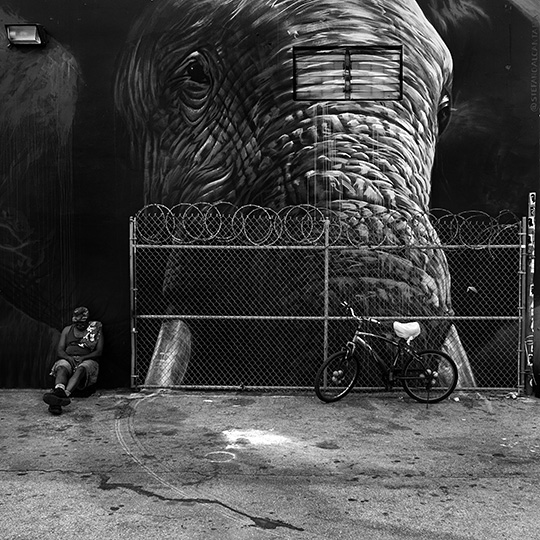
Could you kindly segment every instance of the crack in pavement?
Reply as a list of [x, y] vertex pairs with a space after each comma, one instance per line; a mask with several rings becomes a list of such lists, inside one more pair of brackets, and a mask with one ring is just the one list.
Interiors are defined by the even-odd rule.
[[247, 518], [253, 522], [255, 526], [263, 529], [272, 530], [281, 527], [297, 531], [304, 531], [305, 529], [289, 524], [280, 520], [272, 520], [256, 516], [252, 516], [247, 513], [232, 507], [216, 499], [200, 498], [185, 498], [167, 497], [146, 489], [141, 486], [129, 483], [109, 483], [110, 477], [105, 475], [100, 475], [101, 481], [98, 487], [103, 490], [110, 490], [122, 488], [130, 490], [140, 495], [156, 498], [163, 501], [170, 501], [184, 503], [217, 505], [237, 514]]

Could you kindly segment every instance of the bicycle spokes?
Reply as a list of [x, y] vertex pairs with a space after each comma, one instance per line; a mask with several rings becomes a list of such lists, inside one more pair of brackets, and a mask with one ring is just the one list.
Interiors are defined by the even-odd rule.
[[458, 374], [456, 365], [449, 356], [440, 351], [421, 351], [411, 358], [406, 365], [401, 378], [403, 386], [406, 392], [417, 401], [425, 403], [434, 403], [442, 400], [449, 396], [456, 387]]
[[358, 374], [358, 364], [355, 358], [347, 351], [341, 351], [329, 357], [327, 361], [322, 365], [317, 374], [315, 382], [315, 390], [318, 396], [322, 401], [331, 402], [339, 400], [352, 390], [356, 382]]

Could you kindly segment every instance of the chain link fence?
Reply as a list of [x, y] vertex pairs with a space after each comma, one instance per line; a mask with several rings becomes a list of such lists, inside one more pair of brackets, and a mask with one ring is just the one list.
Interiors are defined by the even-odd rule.
[[[305, 205], [285, 208], [279, 212], [258, 206], [237, 207], [223, 203], [175, 206], [149, 205], [140, 210], [131, 222], [132, 349], [132, 383], [133, 387], [230, 388], [253, 388], [260, 389], [311, 388], [318, 367], [327, 355], [341, 348], [356, 327], [339, 304], [345, 299], [361, 313], [382, 319], [420, 320], [424, 331], [418, 339], [418, 348], [446, 348], [454, 357], [463, 354], [475, 380], [464, 385], [480, 388], [519, 388], [522, 383], [522, 350], [526, 247], [523, 240], [523, 221], [506, 212], [495, 218], [478, 212], [462, 214], [435, 211], [429, 216], [404, 218], [391, 212], [359, 219]], [[417, 290], [432, 286], [426, 274], [417, 273], [417, 266], [438, 258], [451, 276], [452, 312], [441, 314], [420, 302], [410, 302], [417, 289], [407, 283], [418, 280]], [[359, 383], [366, 388], [382, 385], [379, 372], [367, 365]], [[429, 240], [416, 246], [414, 240], [420, 234]], [[448, 276], [439, 276], [442, 284], [448, 281]]]

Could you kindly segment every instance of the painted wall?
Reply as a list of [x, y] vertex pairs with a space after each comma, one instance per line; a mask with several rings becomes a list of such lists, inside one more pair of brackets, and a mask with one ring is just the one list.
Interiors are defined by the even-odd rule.
[[[25, 21], [42, 23], [53, 38], [44, 50], [22, 50], [1, 45], [0, 120], [0, 387], [44, 387], [48, 385], [47, 369], [54, 358], [55, 341], [75, 305], [88, 305], [93, 317], [104, 322], [107, 355], [100, 383], [105, 386], [128, 384], [130, 355], [129, 310], [128, 219], [147, 201], [166, 203], [225, 197], [241, 203], [250, 201], [249, 190], [223, 188], [211, 193], [212, 172], [206, 183], [170, 190], [151, 173], [153, 161], [142, 151], [140, 134], [158, 132], [161, 124], [174, 122], [171, 116], [151, 115], [151, 106], [160, 111], [167, 110], [163, 102], [156, 101], [148, 77], [155, 74], [151, 59], [161, 53], [153, 46], [170, 25], [178, 25], [178, 36], [193, 23], [197, 11], [171, 9], [174, 2], [141, 0], [7, 0], [0, 9], [0, 23]], [[525, 1], [522, 9], [500, 0], [424, 0], [418, 3], [453, 55], [453, 118], [438, 141], [433, 164], [431, 205], [458, 212], [473, 209], [495, 214], [504, 209], [525, 215], [528, 192], [539, 191], [539, 108], [538, 71], [539, 25], [535, 8]], [[240, 9], [216, 11], [207, 31], [199, 26], [191, 39], [208, 42], [219, 28], [224, 40], [244, 28], [255, 50], [271, 50], [274, 69], [293, 32], [325, 22], [331, 28], [342, 27], [336, 22], [345, 8], [370, 19], [373, 31], [383, 24], [377, 2], [319, 1], [309, 16], [303, 14], [301, 1], [290, 11], [275, 9], [291, 2], [244, 1], [220, 3], [229, 7], [233, 2]], [[212, 101], [219, 111], [263, 106], [251, 97], [240, 98], [245, 87], [233, 85], [226, 99]], [[198, 60], [190, 81], [206, 83], [204, 65]], [[276, 178], [259, 176], [273, 203]], [[182, 148], [183, 158], [195, 170], [196, 149]], [[143, 56], [129, 56], [140, 34], [146, 36], [139, 44]], [[291, 105], [287, 94], [275, 103], [284, 110]], [[396, 13], [415, 2], [394, 1]], [[394, 14], [392, 8], [383, 14], [385, 21]], [[209, 160], [216, 170], [222, 162]], [[264, 80], [277, 80], [273, 72]], [[221, 156], [231, 153], [224, 145]], [[241, 133], [252, 127], [247, 121]]]

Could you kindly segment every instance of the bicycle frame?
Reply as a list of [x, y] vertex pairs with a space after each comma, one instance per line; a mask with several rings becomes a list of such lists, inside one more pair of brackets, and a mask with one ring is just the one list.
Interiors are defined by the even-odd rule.
[[[411, 346], [407, 344], [405, 339], [401, 338], [395, 340], [382, 335], [362, 330], [358, 326], [351, 341], [347, 342], [346, 346], [352, 356], [356, 354], [357, 344], [359, 344], [367, 349], [384, 373], [388, 375], [388, 383], [392, 384], [395, 380], [394, 375], [402, 369], [404, 358], [408, 355], [414, 355], [415, 351]], [[394, 352], [393, 357], [391, 362], [385, 363], [379, 354], [374, 349], [369, 341], [371, 338], [391, 346]]]

